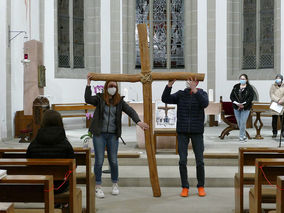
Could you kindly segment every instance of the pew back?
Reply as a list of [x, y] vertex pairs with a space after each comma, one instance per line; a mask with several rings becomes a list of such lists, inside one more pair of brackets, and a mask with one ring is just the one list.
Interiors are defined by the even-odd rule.
[[69, 204], [71, 213], [75, 213], [77, 208], [76, 198], [75, 194], [76, 186], [76, 165], [74, 159], [0, 159], [0, 169], [6, 169], [8, 175], [52, 175], [54, 180], [64, 180], [66, 174], [70, 174], [68, 178], [69, 182]]
[[[31, 175], [8, 175], [0, 180], [0, 201], [3, 202], [45, 202], [45, 213], [54, 213], [54, 201], [53, 180], [53, 176]], [[30, 193], [22, 193], [26, 191]]]

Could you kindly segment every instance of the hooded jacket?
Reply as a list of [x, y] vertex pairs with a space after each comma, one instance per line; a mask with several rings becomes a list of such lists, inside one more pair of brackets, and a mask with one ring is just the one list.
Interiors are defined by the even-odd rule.
[[[103, 94], [100, 93], [96, 95], [92, 96], [91, 86], [86, 86], [85, 93], [85, 101], [86, 103], [94, 105], [96, 107], [91, 124], [89, 130], [92, 134], [97, 136], [101, 134], [102, 132], [102, 127], [104, 115], [105, 108], [106, 104], [103, 97]], [[116, 119], [115, 117], [116, 133], [117, 137], [121, 137], [121, 125], [122, 111], [126, 113], [129, 117], [131, 117], [133, 121], [137, 124], [140, 120], [139, 116], [138, 115], [135, 110], [126, 103], [123, 99], [125, 97], [122, 97], [119, 103], [115, 106], [116, 108]]]
[[[26, 157], [30, 158], [49, 159], [47, 158], [56, 159], [71, 159], [75, 158], [73, 149], [69, 141], [67, 140], [64, 128], [60, 127], [49, 127], [45, 128], [39, 128], [36, 138], [32, 141], [27, 150]], [[63, 179], [62, 181], [54, 181], [54, 189], [58, 189], [53, 192], [57, 194], [68, 191], [69, 186], [69, 181], [66, 181], [59, 189], [58, 187], [63, 183]]]
[[32, 141], [27, 150], [27, 158], [52, 158], [71, 159], [75, 158], [74, 153], [74, 151], [71, 145], [67, 139], [65, 133], [64, 128], [60, 127], [48, 127], [46, 128], [40, 128], [38, 131], [36, 138]]
[[204, 132], [204, 119], [205, 117], [204, 110], [209, 104], [208, 100], [208, 96], [206, 92], [199, 88], [196, 94], [192, 93], [188, 87], [184, 91], [180, 90], [172, 95], [171, 92], [172, 87], [166, 86], [162, 95], [162, 102], [170, 104], [177, 104], [177, 125], [176, 129], [177, 133], [199, 133], [199, 134]]

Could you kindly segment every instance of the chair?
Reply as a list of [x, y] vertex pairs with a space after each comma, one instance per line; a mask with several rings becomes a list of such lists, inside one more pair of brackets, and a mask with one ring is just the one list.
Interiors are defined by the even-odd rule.
[[[230, 102], [223, 102], [222, 97], [223, 96], [220, 96], [221, 110], [221, 119], [229, 126], [224, 129], [219, 137], [221, 139], [225, 139], [223, 138], [227, 135], [228, 136], [232, 130], [239, 130], [237, 123], [237, 121], [235, 117], [233, 108], [233, 104], [230, 100]], [[251, 138], [247, 131], [246, 130], [246, 135], [248, 139], [252, 139]]]

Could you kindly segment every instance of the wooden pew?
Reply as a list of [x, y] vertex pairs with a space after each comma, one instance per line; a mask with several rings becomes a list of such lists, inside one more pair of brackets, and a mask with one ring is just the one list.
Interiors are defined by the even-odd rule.
[[250, 213], [261, 213], [262, 211], [262, 203], [275, 203], [276, 201], [276, 188], [263, 188], [262, 185], [267, 185], [270, 183], [276, 186], [277, 176], [283, 176], [284, 174], [284, 159], [279, 159], [275, 158], [277, 159], [256, 159], [255, 166], [255, 181], [254, 188], [251, 188], [249, 193], [249, 197]]
[[74, 159], [0, 159], [0, 169], [6, 169], [8, 175], [53, 175], [53, 180], [63, 180], [66, 174], [72, 171], [68, 177], [69, 183], [69, 191], [61, 194], [55, 195], [55, 203], [64, 203], [69, 202], [70, 213], [75, 213], [82, 212], [82, 191], [76, 188], [76, 165]]
[[13, 203], [8, 203], [0, 202], [0, 213], [14, 213], [14, 208]]
[[[0, 180], [0, 202], [44, 202], [45, 206], [45, 213], [54, 213], [54, 201], [53, 180], [53, 176], [33, 175], [8, 175]], [[27, 190], [30, 193], [22, 193]]]
[[253, 185], [254, 183], [255, 174], [253, 173], [245, 173], [244, 171], [244, 167], [247, 166], [254, 166], [255, 164], [255, 160], [258, 158], [284, 158], [284, 149], [275, 148], [253, 147], [240, 147], [239, 150], [239, 169], [238, 173], [236, 173], [234, 178], [235, 198], [235, 213], [243, 213], [244, 211], [243, 201], [244, 199], [244, 186], [247, 185]]
[[[94, 110], [95, 108], [94, 106], [89, 104], [83, 103], [66, 103], [64, 104], [52, 104], [52, 109], [58, 111], [83, 111], [84, 109], [84, 114], [61, 114], [62, 118], [73, 117], [86, 117], [87, 112], [88, 114], [88, 110]], [[90, 119], [88, 119], [86, 118], [86, 128], [88, 128], [90, 124]]]
[[[75, 157], [77, 166], [85, 166], [85, 172], [77, 172], [76, 174], [76, 178], [77, 184], [85, 184], [86, 186], [86, 212], [89, 213], [95, 213], [95, 181], [94, 174], [91, 169], [92, 168], [91, 159], [91, 152], [90, 148], [87, 148], [75, 147], [74, 150]], [[20, 148], [0, 148], [0, 158], [26, 158], [26, 149]]]
[[284, 190], [280, 190], [283, 189], [284, 189], [284, 176], [278, 176], [277, 179], [276, 200], [276, 210], [269, 211], [269, 213], [284, 213]]

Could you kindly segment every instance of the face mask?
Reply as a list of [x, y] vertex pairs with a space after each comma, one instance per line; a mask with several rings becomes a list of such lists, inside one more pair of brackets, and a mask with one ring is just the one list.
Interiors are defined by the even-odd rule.
[[281, 82], [281, 79], [277, 79], [274, 81], [278, 84], [281, 84], [282, 80]]
[[186, 88], [190, 88], [190, 84], [189, 81], [186, 81], [185, 84], [186, 84]]
[[116, 88], [114, 87], [109, 88], [107, 90], [109, 95], [113, 96], [116, 92]]
[[246, 84], [246, 80], [242, 80], [241, 78], [240, 83], [241, 84], [243, 85]]

